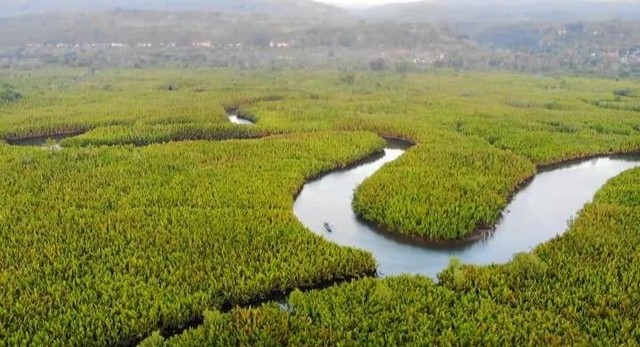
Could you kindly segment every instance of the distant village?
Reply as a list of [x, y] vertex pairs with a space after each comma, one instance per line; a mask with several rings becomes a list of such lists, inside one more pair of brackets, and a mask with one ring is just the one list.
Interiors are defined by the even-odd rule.
[[[84, 50], [88, 49], [121, 50], [134, 48], [141, 49], [162, 49], [167, 48], [171, 49], [182, 48], [213, 51], [240, 50], [244, 48], [259, 49], [290, 50], [288, 49], [303, 48], [294, 41], [277, 41], [271, 40], [267, 47], [246, 45], [246, 43], [235, 42], [194, 41], [187, 44], [179, 44], [175, 42], [161, 43], [142, 42], [133, 44], [120, 42], [96, 43], [30, 43], [25, 46], [29, 49], [73, 49]], [[378, 56], [391, 61], [400, 60], [413, 63], [419, 66], [423, 66], [447, 60], [447, 48], [431, 50], [413, 50], [400, 48], [390, 49], [379, 49]], [[620, 51], [594, 51], [581, 58], [598, 58], [617, 63], [629, 65], [640, 65], [640, 43], [634, 47]], [[566, 35], [566, 31], [559, 30], [557, 35]], [[523, 53], [518, 53], [521, 57]]]
[[360, 34], [352, 33], [348, 40], [341, 31], [332, 40], [330, 36], [318, 36], [316, 31], [296, 38], [270, 38], [266, 35], [258, 34], [260, 40], [245, 39], [241, 40], [183, 40], [176, 42], [56, 42], [30, 43], [18, 48], [0, 48], [0, 68], [36, 67], [42, 65], [59, 64], [73, 66], [92, 66], [96, 67], [123, 66], [141, 67], [168, 64], [179, 64], [186, 66], [258, 68], [263, 66], [310, 68], [331, 66], [359, 67], [377, 70], [395, 69], [399, 71], [417, 70], [422, 71], [434, 68], [447, 68], [477, 70], [502, 70], [540, 73], [569, 70], [574, 72], [613, 76], [628, 74], [640, 75], [640, 43], [630, 44], [636, 36], [630, 28], [613, 28], [602, 26], [585, 27], [582, 23], [536, 28], [530, 36], [497, 31], [496, 37], [487, 37], [486, 42], [463, 35], [452, 38], [443, 36], [439, 39], [422, 39], [413, 42], [402, 36], [384, 36], [378, 37], [369, 35], [365, 40]]

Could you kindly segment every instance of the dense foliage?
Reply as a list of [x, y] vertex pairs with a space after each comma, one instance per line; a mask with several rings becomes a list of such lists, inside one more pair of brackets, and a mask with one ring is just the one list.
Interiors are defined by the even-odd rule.
[[56, 152], [0, 145], [2, 199], [0, 203], [0, 303], [0, 328], [3, 343], [49, 345], [109, 345], [143, 336], [154, 329], [175, 327], [198, 316], [204, 309], [259, 299], [275, 292], [369, 274], [375, 271], [375, 264], [370, 254], [329, 244], [300, 226], [291, 212], [292, 197], [304, 180], [322, 171], [351, 162], [380, 148], [383, 142], [371, 133], [319, 133], [261, 140], [222, 143], [190, 142], [144, 147], [68, 149]]
[[[361, 159], [381, 149], [384, 142], [375, 134], [408, 139], [416, 144], [394, 163], [385, 167], [356, 191], [355, 208], [360, 215], [392, 232], [427, 239], [458, 239], [494, 224], [518, 186], [535, 174], [536, 166], [605, 153], [636, 152], [640, 147], [640, 132], [634, 94], [614, 95], [619, 90], [638, 90], [637, 82], [627, 81], [490, 74], [435, 73], [398, 75], [333, 72], [244, 73], [229, 71], [99, 71], [92, 75], [76, 70], [13, 73], [10, 83], [25, 96], [17, 102], [0, 105], [0, 138], [10, 140], [64, 133], [87, 132], [65, 140], [61, 152], [0, 144], [0, 269], [0, 344], [81, 345], [126, 343], [149, 335], [153, 330], [180, 327], [208, 310], [205, 325], [169, 342], [222, 344], [385, 343], [451, 343], [457, 338], [470, 343], [621, 344], [638, 340], [637, 257], [637, 171], [622, 175], [599, 193], [597, 202], [586, 208], [569, 233], [502, 267], [453, 267], [442, 273], [439, 285], [428, 279], [407, 277], [360, 281], [327, 290], [291, 296], [288, 310], [275, 305], [220, 313], [229, 304], [252, 302], [273, 294], [374, 273], [376, 261], [366, 253], [329, 244], [303, 228], [292, 214], [293, 197], [308, 178]], [[224, 110], [237, 107], [258, 124], [246, 127], [229, 124]], [[611, 108], [599, 103], [608, 99], [625, 107]], [[157, 334], [148, 343], [163, 339]]]
[[[432, 141], [423, 143], [394, 163], [383, 169], [358, 189], [354, 203], [354, 209], [367, 220], [377, 221], [385, 230], [434, 239], [456, 239], [467, 236], [471, 230], [491, 228], [498, 219], [502, 210], [508, 203], [508, 198], [518, 184], [534, 174], [535, 168], [530, 162], [512, 153], [499, 150], [478, 139], [464, 139], [461, 135], [453, 134], [434, 136]], [[424, 192], [425, 186], [430, 187], [430, 191]]]
[[[535, 173], [535, 167], [603, 153], [627, 153], [639, 149], [640, 131], [635, 113], [597, 107], [588, 101], [611, 96], [614, 89], [633, 88], [634, 83], [589, 79], [550, 78], [492, 74], [439, 74], [398, 76], [369, 74], [357, 76], [353, 85], [343, 82], [343, 75], [317, 77], [297, 84], [306, 90], [323, 91], [312, 95], [294, 94], [285, 99], [255, 104], [247, 108], [248, 112], [260, 115], [260, 122], [264, 128], [298, 131], [334, 126], [343, 129], [370, 130], [380, 134], [405, 138], [417, 143], [403, 158], [387, 167], [360, 186], [356, 193], [355, 210], [368, 220], [393, 232], [400, 232], [416, 238], [441, 239], [455, 239], [472, 235], [477, 230], [492, 226], [498, 219], [510, 196], [520, 184]], [[289, 76], [285, 81], [293, 85], [299, 76]]]
[[18, 92], [13, 89], [10, 85], [0, 85], [0, 105], [2, 104], [6, 104], [15, 102], [19, 101], [22, 97], [22, 95]]
[[175, 345], [182, 346], [257, 345], [577, 345], [636, 345], [640, 338], [640, 329], [637, 318], [640, 313], [640, 275], [637, 264], [640, 254], [640, 211], [637, 199], [628, 199], [627, 191], [637, 191], [640, 170], [635, 169], [608, 183], [595, 202], [586, 208], [566, 235], [539, 247], [531, 254], [519, 254], [507, 265], [486, 267], [462, 266], [455, 261], [440, 276], [439, 285], [426, 278], [404, 276], [379, 280], [368, 279], [309, 293], [293, 292], [285, 306], [270, 304], [256, 308], [238, 308], [224, 314], [217, 311], [207, 312], [203, 326], [166, 341], [156, 334], [144, 342], [145, 346]]

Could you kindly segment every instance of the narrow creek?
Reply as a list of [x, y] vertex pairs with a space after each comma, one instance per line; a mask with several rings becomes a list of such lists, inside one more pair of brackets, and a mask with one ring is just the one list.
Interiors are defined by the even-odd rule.
[[10, 145], [19, 146], [40, 147], [45, 149], [56, 150], [61, 150], [62, 148], [60, 144], [61, 141], [67, 138], [74, 137], [80, 135], [85, 132], [75, 132], [73, 133], [62, 134], [58, 134], [43, 136], [39, 136], [20, 139], [10, 139], [5, 141]]
[[242, 125], [250, 125], [255, 124], [254, 122], [248, 119], [242, 117], [238, 115], [237, 111], [233, 112], [229, 112], [228, 115], [229, 121], [232, 123]]
[[[63, 134], [57, 134], [31, 137], [16, 139], [9, 139], [5, 140], [9, 145], [25, 147], [38, 147], [49, 150], [61, 150], [62, 148], [60, 142], [65, 139], [81, 135], [86, 132], [82, 131]], [[253, 121], [239, 116], [237, 110], [227, 112], [228, 119], [231, 123], [241, 125], [250, 125], [255, 124]]]
[[403, 274], [422, 274], [433, 278], [448, 264], [451, 257], [456, 257], [469, 264], [505, 263], [512, 259], [514, 253], [531, 251], [535, 247], [567, 231], [568, 223], [607, 181], [624, 171], [640, 165], [640, 158], [631, 156], [607, 156], [577, 162], [540, 171], [531, 182], [516, 194], [503, 213], [503, 217], [492, 234], [483, 239], [463, 244], [425, 246], [393, 238], [388, 234], [382, 233], [358, 218], [351, 208], [355, 188], [385, 164], [395, 160], [403, 154], [407, 147], [391, 141], [385, 150], [384, 155], [351, 169], [330, 173], [306, 184], [294, 203], [294, 213], [306, 228], [340, 245], [353, 247], [370, 251], [377, 260], [379, 275], [384, 276]]

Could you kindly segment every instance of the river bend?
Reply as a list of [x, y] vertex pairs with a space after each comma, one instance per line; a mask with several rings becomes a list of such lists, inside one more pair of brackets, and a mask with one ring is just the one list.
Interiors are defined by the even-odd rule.
[[[323, 237], [340, 245], [358, 248], [372, 252], [377, 261], [379, 274], [385, 276], [404, 274], [420, 274], [433, 277], [447, 266], [451, 257], [457, 257], [465, 263], [478, 264], [505, 263], [512, 259], [514, 253], [531, 251], [535, 247], [567, 231], [568, 223], [607, 181], [624, 171], [640, 165], [640, 158], [613, 156], [586, 160], [546, 170], [541, 170], [532, 181], [516, 194], [503, 213], [503, 217], [496, 227], [495, 232], [484, 239], [460, 245], [423, 246], [392, 238], [387, 234], [378, 232], [367, 223], [360, 220], [352, 210], [353, 191], [367, 178], [371, 176], [385, 164], [395, 160], [403, 154], [406, 146], [391, 144], [384, 150], [384, 154], [352, 169], [333, 172], [306, 184], [295, 201], [294, 213], [304, 226]], [[327, 232], [328, 225], [332, 232]]]

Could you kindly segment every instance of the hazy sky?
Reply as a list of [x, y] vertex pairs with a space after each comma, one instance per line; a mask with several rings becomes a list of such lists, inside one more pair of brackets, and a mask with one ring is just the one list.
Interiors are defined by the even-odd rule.
[[336, 5], [345, 6], [357, 6], [370, 5], [374, 5], [390, 3], [408, 2], [412, 0], [317, 0], [315, 1], [322, 2]]

